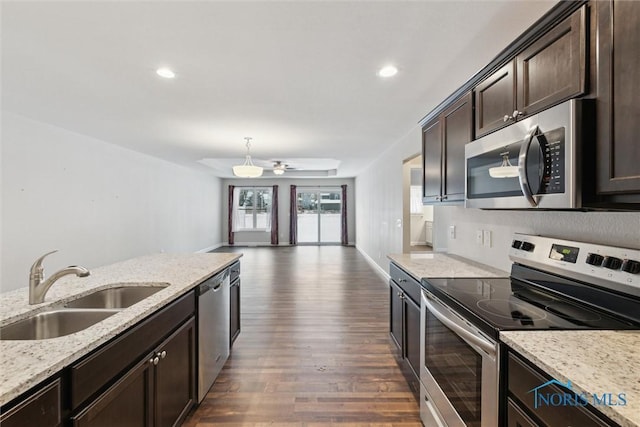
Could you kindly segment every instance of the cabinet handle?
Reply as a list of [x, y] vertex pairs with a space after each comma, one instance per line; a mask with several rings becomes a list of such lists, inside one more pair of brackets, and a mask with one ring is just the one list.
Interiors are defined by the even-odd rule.
[[167, 353], [166, 351], [162, 351], [161, 353], [158, 353], [158, 354], [162, 360], [163, 359], [166, 357]]
[[402, 293], [401, 292], [397, 292], [397, 296], [400, 297], [402, 296]]
[[513, 117], [509, 115], [504, 115], [503, 120], [503, 122], [507, 122], [513, 119]]
[[512, 115], [512, 119], [515, 120], [518, 118], [522, 117], [524, 114], [524, 112], [516, 110], [515, 109]]
[[232, 268], [231, 273], [240, 273], [240, 271], [235, 269], [233, 269]]
[[399, 278], [396, 280], [400, 283], [406, 282], [407, 280], [403, 278]]
[[435, 200], [437, 201], [441, 201], [442, 199], [442, 197], [440, 196], [435, 196]]
[[160, 359], [157, 356], [149, 360], [149, 363], [154, 365], [154, 366], [158, 364]]
[[440, 200], [445, 201], [443, 200], [447, 200], [448, 197], [449, 196], [446, 195], [442, 196]]

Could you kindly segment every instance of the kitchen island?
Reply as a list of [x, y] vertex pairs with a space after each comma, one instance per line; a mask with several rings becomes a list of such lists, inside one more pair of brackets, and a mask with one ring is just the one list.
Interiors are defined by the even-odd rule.
[[[234, 263], [243, 254], [233, 253], [209, 253], [205, 254], [159, 254], [145, 256], [93, 269], [89, 277], [81, 278], [66, 276], [53, 285], [42, 304], [28, 305], [28, 288], [23, 288], [0, 294], [0, 325], [5, 325], [25, 318], [35, 313], [91, 293], [97, 290], [129, 284], [139, 286], [165, 284], [165, 288], [138, 303], [115, 314], [79, 332], [51, 339], [14, 341], [0, 341], [0, 405], [4, 405], [99, 347], [191, 290], [204, 280]], [[28, 278], [25, 273], [25, 284]]]

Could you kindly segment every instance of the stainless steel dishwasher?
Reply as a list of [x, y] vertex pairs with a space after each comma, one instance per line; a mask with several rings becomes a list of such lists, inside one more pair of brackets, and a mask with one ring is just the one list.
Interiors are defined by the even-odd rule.
[[229, 355], [230, 325], [230, 290], [229, 269], [225, 270], [202, 283], [198, 288], [198, 402], [202, 401], [224, 365]]

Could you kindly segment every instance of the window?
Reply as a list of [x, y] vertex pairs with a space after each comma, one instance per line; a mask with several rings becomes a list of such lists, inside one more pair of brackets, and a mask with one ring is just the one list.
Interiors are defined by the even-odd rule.
[[233, 231], [271, 231], [272, 196], [272, 189], [268, 187], [238, 187], [234, 189], [234, 212]]
[[423, 214], [422, 193], [422, 186], [418, 186], [410, 185], [410, 214]]

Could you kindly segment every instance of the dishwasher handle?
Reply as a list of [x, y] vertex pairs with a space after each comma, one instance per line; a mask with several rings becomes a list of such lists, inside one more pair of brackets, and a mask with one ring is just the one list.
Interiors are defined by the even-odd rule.
[[224, 283], [226, 279], [228, 281], [229, 273], [228, 269], [223, 272], [207, 280], [198, 287], [198, 295], [201, 296], [209, 292], [210, 291], [217, 292], [221, 289]]

